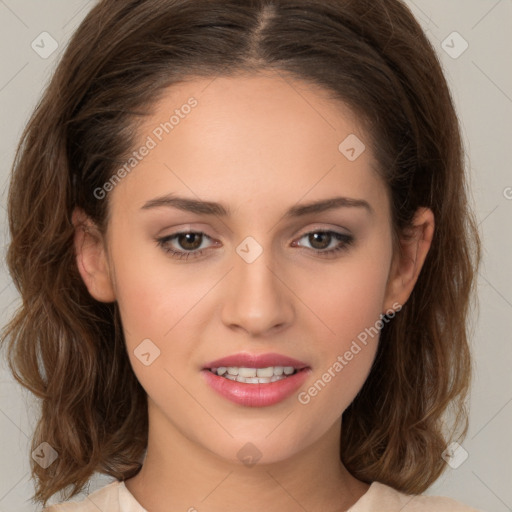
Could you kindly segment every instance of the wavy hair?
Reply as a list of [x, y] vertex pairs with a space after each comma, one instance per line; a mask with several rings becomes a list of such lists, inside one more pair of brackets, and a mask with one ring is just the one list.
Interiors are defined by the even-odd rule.
[[394, 233], [403, 237], [418, 207], [430, 207], [436, 219], [434, 239], [415, 288], [400, 313], [383, 327], [373, 368], [362, 389], [343, 415], [340, 458], [352, 475], [366, 482], [379, 481], [402, 491], [417, 494], [427, 489], [446, 468], [441, 455], [448, 441], [465, 437], [468, 426], [466, 402], [471, 376], [468, 323], [482, 247], [471, 208], [459, 125], [451, 96], [436, 53], [409, 9], [399, 0], [103, 0], [97, 3], [77, 29], [20, 140], [13, 166], [8, 198], [8, 219], [11, 239], [7, 255], [8, 268], [23, 301], [2, 332], [2, 344], [8, 344], [8, 360], [15, 379], [40, 399], [41, 413], [32, 442], [32, 450], [46, 440], [60, 455], [46, 470], [31, 460], [36, 487], [35, 499], [45, 504], [52, 495], [71, 486], [69, 498], [80, 492], [95, 471], [123, 480], [139, 472], [148, 436], [147, 397], [130, 366], [116, 303], [100, 303], [90, 296], [79, 274], [75, 260], [72, 212], [78, 205], [104, 232], [108, 222], [108, 199], [98, 200], [94, 194], [112, 175], [133, 148], [136, 127], [170, 85], [198, 77], [215, 77], [269, 70], [316, 85], [350, 107], [364, 124], [391, 202]]

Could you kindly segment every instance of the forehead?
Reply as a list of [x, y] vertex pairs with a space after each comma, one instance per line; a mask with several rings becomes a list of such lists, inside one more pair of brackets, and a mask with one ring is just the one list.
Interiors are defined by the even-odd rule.
[[[139, 207], [158, 193], [174, 192], [193, 197], [238, 205], [253, 201], [288, 207], [281, 202], [294, 203], [306, 195], [309, 201], [324, 196], [333, 189], [348, 196], [372, 195], [383, 186], [375, 171], [376, 164], [369, 148], [370, 143], [355, 114], [344, 104], [331, 98], [328, 92], [319, 87], [276, 73], [268, 74], [194, 79], [171, 86], [167, 89], [137, 130], [137, 140], [134, 151], [139, 153], [134, 166], [110, 194], [112, 203], [127, 201]], [[362, 154], [354, 160], [347, 157], [345, 140]]]

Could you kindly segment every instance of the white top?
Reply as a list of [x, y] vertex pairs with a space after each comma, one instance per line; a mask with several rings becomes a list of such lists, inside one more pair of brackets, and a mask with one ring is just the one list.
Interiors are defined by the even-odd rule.
[[[476, 509], [472, 508], [450, 498], [419, 495], [419, 496], [403, 494], [388, 486], [377, 482], [373, 482], [366, 493], [350, 508], [348, 512], [480, 512]], [[148, 512], [137, 501], [127, 488], [123, 482], [115, 481], [88, 495], [85, 499], [78, 502], [69, 501], [47, 507], [42, 512], [96, 512], [100, 510], [106, 512]]]

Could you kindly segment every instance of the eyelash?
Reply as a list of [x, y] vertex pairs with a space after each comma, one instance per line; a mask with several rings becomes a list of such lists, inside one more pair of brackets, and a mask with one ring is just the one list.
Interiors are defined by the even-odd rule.
[[[193, 231], [186, 231], [184, 232], [178, 232], [172, 235], [155, 239], [157, 245], [172, 257], [180, 260], [184, 259], [187, 260], [190, 258], [197, 258], [203, 255], [210, 248], [191, 251], [179, 251], [171, 248], [167, 245], [171, 240], [175, 239], [181, 235], [193, 234], [198, 235], [202, 235], [207, 238], [211, 238], [203, 232]], [[339, 253], [348, 250], [349, 246], [353, 244], [354, 240], [353, 236], [328, 230], [317, 230], [315, 231], [311, 231], [302, 235], [299, 240], [310, 235], [319, 233], [324, 234], [329, 234], [342, 243], [342, 244], [332, 249], [324, 250], [310, 249], [317, 255], [323, 257], [335, 257]]]

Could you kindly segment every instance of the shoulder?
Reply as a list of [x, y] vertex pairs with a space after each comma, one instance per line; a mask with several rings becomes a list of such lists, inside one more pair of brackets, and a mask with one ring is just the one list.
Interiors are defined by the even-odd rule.
[[93, 492], [80, 501], [69, 501], [60, 503], [44, 508], [42, 512], [98, 512], [98, 510], [107, 510], [110, 512], [119, 512], [119, 481], [115, 481]]
[[447, 497], [416, 495], [409, 495], [398, 491], [388, 486], [378, 482], [373, 482], [366, 494], [350, 509], [350, 512], [439, 512], [479, 512], [478, 510]]

